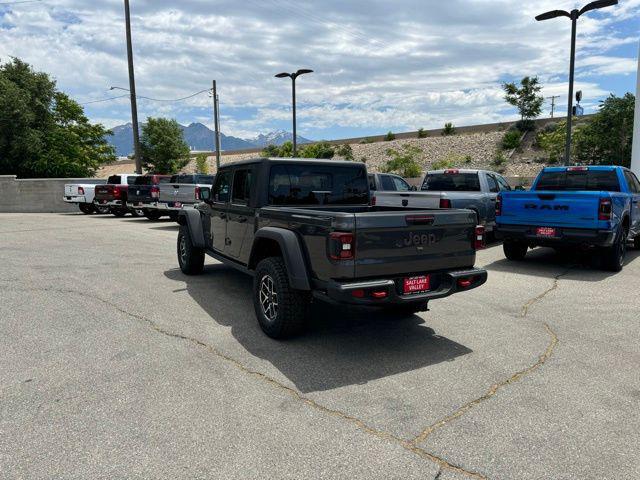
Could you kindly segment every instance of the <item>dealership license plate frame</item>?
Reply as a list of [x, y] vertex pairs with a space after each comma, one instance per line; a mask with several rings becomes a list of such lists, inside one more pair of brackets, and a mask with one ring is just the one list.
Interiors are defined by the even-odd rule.
[[431, 291], [432, 283], [432, 279], [431, 275], [420, 275], [422, 276], [406, 277], [403, 280], [403, 294], [407, 295], [411, 295], [425, 293]]

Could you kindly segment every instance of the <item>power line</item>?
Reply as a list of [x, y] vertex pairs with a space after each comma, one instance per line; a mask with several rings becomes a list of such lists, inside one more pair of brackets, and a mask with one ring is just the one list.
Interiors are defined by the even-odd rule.
[[[186, 100], [194, 97], [203, 93], [212, 91], [210, 89], [206, 89], [187, 96], [175, 99], [158, 99], [139, 95], [135, 95], [137, 99], [142, 99], [150, 101], [158, 102], [162, 102], [173, 103]], [[118, 99], [130, 97], [130, 94], [125, 94], [123, 95], [96, 100], [80, 103], [80, 105], [86, 105], [105, 102], [116, 100]]]
[[0, 2], [0, 5], [9, 5], [20, 4], [35, 3], [43, 1], [41, 0], [17, 0], [19, 1], [4, 2]]
[[122, 95], [120, 96], [112, 97], [108, 98], [90, 101], [88, 102], [80, 103], [81, 106], [92, 104], [104, 102], [111, 101], [122, 98], [129, 97], [129, 95]]

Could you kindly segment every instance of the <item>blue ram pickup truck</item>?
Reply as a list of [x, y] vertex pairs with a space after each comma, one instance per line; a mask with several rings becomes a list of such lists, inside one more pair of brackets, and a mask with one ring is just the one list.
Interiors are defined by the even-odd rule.
[[559, 249], [586, 248], [599, 252], [603, 269], [617, 272], [623, 268], [628, 242], [633, 241], [635, 248], [640, 248], [640, 182], [633, 172], [623, 167], [615, 166], [546, 167], [539, 175], [530, 191], [519, 191], [503, 192], [498, 196], [496, 204], [496, 237], [504, 241], [504, 254], [510, 260], [523, 260], [529, 248], [541, 246]]

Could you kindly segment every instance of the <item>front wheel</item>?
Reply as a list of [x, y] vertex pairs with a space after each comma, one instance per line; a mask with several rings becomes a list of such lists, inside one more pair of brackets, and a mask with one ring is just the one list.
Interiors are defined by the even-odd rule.
[[115, 216], [119, 218], [126, 216], [127, 212], [126, 210], [118, 208], [114, 209], [111, 209], [110, 212]]
[[106, 214], [110, 213], [110, 211], [109, 207], [103, 206], [98, 206], [96, 207], [95, 208], [97, 213], [100, 214]]
[[87, 215], [93, 214], [95, 210], [93, 205], [91, 204], [84, 203], [80, 203], [79, 206], [80, 211], [84, 214]]
[[306, 325], [306, 320], [310, 304], [310, 297], [308, 293], [291, 288], [283, 259], [279, 257], [271, 257], [263, 260], [257, 265], [253, 288], [253, 300], [255, 312], [260, 326], [266, 335], [275, 339], [287, 338], [300, 333]]
[[131, 212], [132, 216], [138, 218], [145, 217], [145, 213], [143, 209], [132, 209]]
[[146, 218], [152, 221], [156, 221], [160, 219], [160, 212], [159, 212], [155, 210], [146, 210], [145, 213]]
[[622, 230], [617, 236], [614, 245], [603, 250], [602, 257], [602, 266], [604, 270], [615, 272], [620, 272], [624, 265], [624, 261], [626, 256], [628, 232]]
[[528, 251], [528, 244], [521, 242], [511, 241], [505, 240], [503, 246], [503, 250], [505, 255], [507, 259], [514, 261], [521, 261], [525, 258]]
[[177, 252], [179, 265], [182, 272], [187, 275], [196, 275], [202, 273], [204, 267], [205, 253], [204, 249], [194, 246], [187, 225], [181, 225], [179, 231], [177, 242]]

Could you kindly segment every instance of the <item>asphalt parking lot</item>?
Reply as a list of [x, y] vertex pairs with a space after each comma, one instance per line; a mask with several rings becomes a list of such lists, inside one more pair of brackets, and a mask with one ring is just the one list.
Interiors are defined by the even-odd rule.
[[602, 273], [582, 257], [558, 258], [552, 250], [536, 249], [524, 263], [507, 263], [499, 246], [479, 253], [478, 265], [489, 269], [489, 281], [483, 288], [432, 303], [430, 312], [402, 319], [317, 305], [305, 336], [284, 342], [272, 341], [261, 332], [253, 315], [250, 279], [209, 259], [202, 277], [186, 277], [178, 270], [175, 250], [176, 224], [139, 219], [67, 214], [0, 215], [0, 474], [1, 478], [409, 478], [449, 480], [471, 478], [506, 479], [640, 479], [640, 253], [632, 251], [622, 274]]

